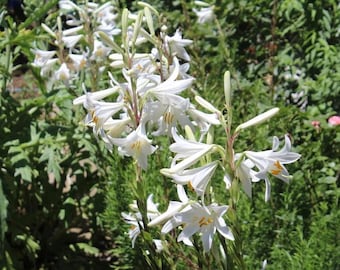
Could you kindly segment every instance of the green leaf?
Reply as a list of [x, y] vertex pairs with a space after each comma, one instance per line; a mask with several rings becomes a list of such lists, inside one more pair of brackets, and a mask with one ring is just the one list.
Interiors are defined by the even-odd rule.
[[0, 248], [1, 254], [3, 253], [4, 245], [4, 239], [5, 233], [7, 230], [7, 224], [6, 220], [7, 216], [7, 209], [8, 201], [4, 193], [2, 186], [2, 181], [0, 181]]
[[39, 249], [40, 251], [40, 246], [39, 242], [34, 240], [33, 236], [25, 234], [21, 234], [23, 235], [17, 235], [16, 238], [26, 243], [26, 248], [29, 249], [30, 253], [35, 254]]
[[336, 177], [328, 176], [326, 177], [318, 180], [320, 181], [317, 182], [327, 184], [332, 184], [336, 182], [337, 180], [337, 178]]
[[31, 168], [28, 166], [23, 166], [25, 167], [20, 167], [15, 169], [15, 172], [14, 176], [18, 176], [19, 175], [21, 176], [23, 180], [30, 182], [32, 181], [32, 168]]
[[58, 216], [60, 220], [64, 220], [65, 216], [65, 209], [61, 209], [58, 215]]
[[63, 205], [64, 204], [65, 205], [66, 204], [75, 205], [76, 207], [77, 203], [73, 198], [69, 197], [64, 201]]
[[80, 249], [84, 251], [84, 252], [88, 254], [95, 255], [99, 254], [99, 249], [90, 245], [86, 243], [77, 243], [76, 246]]

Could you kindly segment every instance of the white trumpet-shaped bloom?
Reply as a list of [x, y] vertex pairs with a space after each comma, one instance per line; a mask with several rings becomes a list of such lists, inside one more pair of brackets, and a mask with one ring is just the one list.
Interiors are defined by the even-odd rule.
[[138, 163], [142, 169], [147, 169], [147, 159], [148, 155], [152, 154], [157, 148], [151, 144], [151, 140], [147, 138], [143, 125], [139, 125], [137, 129], [132, 132], [125, 138], [110, 138], [110, 141], [115, 145], [119, 147], [118, 149], [121, 154], [128, 156], [132, 156]]
[[165, 39], [167, 43], [168, 46], [167, 46], [166, 50], [169, 50], [172, 56], [176, 56], [186, 61], [190, 61], [190, 57], [184, 47], [188, 45], [192, 44], [192, 40], [182, 38], [182, 34], [180, 30], [178, 29], [177, 29], [174, 35], [170, 37], [171, 36], [166, 36]]
[[166, 134], [171, 136], [171, 132], [172, 128], [177, 126], [178, 123], [181, 126], [193, 126], [186, 112], [186, 108], [188, 108], [190, 103], [189, 99], [184, 99], [185, 103], [178, 104], [178, 106], [164, 105], [159, 101], [155, 101], [146, 103], [144, 107], [143, 117], [143, 121], [150, 122], [158, 127], [157, 130], [152, 132], [152, 135], [157, 136]]
[[67, 48], [69, 48], [73, 49], [75, 46], [83, 36], [84, 35], [74, 35], [70, 36], [64, 36], [63, 35], [62, 40]]
[[173, 70], [168, 79], [154, 87], [150, 88], [145, 94], [157, 99], [165, 105], [171, 105], [175, 106], [182, 103], [185, 104], [185, 98], [178, 95], [193, 84], [193, 78], [179, 80], [177, 79], [179, 74], [180, 68], [179, 62], [177, 58], [173, 57], [174, 66]]
[[110, 52], [111, 50], [110, 48], [105, 46], [102, 42], [96, 39], [94, 41], [94, 48], [92, 54], [91, 59], [96, 61], [100, 61], [106, 58]]
[[[131, 238], [132, 243], [132, 247], [134, 247], [135, 241], [138, 235], [140, 234], [141, 228], [145, 228], [142, 221], [142, 217], [141, 213], [140, 213], [136, 202], [134, 202], [134, 203], [130, 205], [131, 210], [135, 211], [132, 213], [127, 213], [123, 212], [122, 215], [126, 223], [130, 224], [129, 235], [130, 240]], [[147, 215], [148, 221], [150, 221], [157, 217], [160, 214], [158, 210], [158, 204], [153, 203], [153, 194], [150, 194], [147, 199]]]
[[212, 204], [208, 206], [203, 206], [198, 203], [192, 203], [190, 208], [178, 213], [174, 215], [175, 216], [163, 225], [162, 232], [164, 234], [169, 232], [178, 226], [183, 225], [183, 230], [178, 236], [177, 241], [183, 241], [187, 245], [192, 245], [191, 237], [196, 233], [199, 233], [201, 236], [204, 251], [206, 252], [210, 250], [212, 245], [213, 238], [216, 230], [224, 237], [230, 240], [234, 240], [234, 237], [231, 231], [226, 224], [222, 216], [225, 214], [228, 209], [228, 205], [219, 206], [216, 204]]
[[86, 67], [87, 62], [87, 58], [85, 54], [80, 55], [76, 54], [71, 54], [71, 53], [67, 56], [69, 56], [73, 63], [73, 68], [77, 71], [81, 70]]
[[187, 185], [195, 191], [199, 196], [203, 196], [205, 192], [207, 186], [210, 180], [214, 173], [217, 166], [217, 162], [211, 162], [201, 167], [195, 168], [182, 171], [182, 172], [171, 175], [171, 177], [176, 184], [185, 185]]
[[[189, 167], [194, 164], [211, 151], [214, 149], [214, 145], [202, 143], [185, 139], [177, 134], [175, 127], [172, 130], [172, 135], [175, 141], [170, 147], [171, 151], [176, 153], [171, 166], [169, 169], [162, 169], [161, 171], [164, 175], [168, 175], [170, 176], [175, 173], [178, 173]], [[180, 161], [177, 163], [175, 162]]]
[[106, 121], [107, 121], [115, 114], [122, 110], [124, 106], [124, 102], [109, 102], [99, 101], [95, 100], [91, 94], [92, 93], [88, 93], [86, 97], [86, 102], [85, 106], [88, 110], [89, 111], [87, 115], [85, 120], [85, 124], [89, 125], [94, 127], [94, 132], [97, 133], [102, 128]]
[[66, 64], [67, 63], [63, 63], [55, 73], [55, 78], [56, 80], [60, 80], [66, 82], [69, 80], [71, 75], [70, 76], [70, 71]]
[[56, 53], [56, 51], [48, 51], [37, 49], [31, 49], [31, 51], [35, 54], [35, 58], [33, 63], [32, 65], [36, 67], [43, 67], [46, 63], [49, 60], [53, 58]]
[[291, 177], [283, 164], [289, 164], [294, 162], [299, 159], [301, 155], [297, 153], [291, 151], [291, 143], [289, 138], [286, 134], [285, 139], [285, 145], [281, 150], [277, 151], [279, 147], [279, 139], [276, 137], [273, 138], [273, 145], [272, 150], [263, 151], [257, 152], [249, 151], [245, 151], [244, 153], [248, 159], [252, 161], [259, 170], [255, 175], [256, 178], [252, 177], [253, 182], [259, 181], [260, 179], [264, 179], [266, 183], [266, 193], [265, 200], [268, 201], [270, 196], [270, 183], [268, 177], [267, 178], [268, 173], [281, 180], [288, 183]]
[[201, 24], [207, 23], [213, 21], [215, 17], [213, 8], [215, 7], [211, 6], [209, 7], [202, 7], [201, 9], [197, 10], [198, 9], [193, 9], [194, 12], [198, 18], [198, 23]]
[[[252, 169], [255, 165], [254, 164], [251, 160], [247, 159], [243, 160], [242, 160], [236, 168], [236, 173], [235, 171], [236, 177], [238, 177], [239, 178], [242, 185], [243, 189], [250, 199], [252, 196], [252, 181], [259, 181], [260, 179], [256, 177], [257, 172], [256, 171]], [[239, 159], [241, 155], [236, 153], [235, 158], [237, 160]]]
[[96, 100], [97, 101], [105, 98], [116, 92], [120, 88], [118, 87], [113, 87], [107, 89], [94, 92], [88, 92], [81, 96], [73, 100], [73, 105], [78, 105], [83, 104], [85, 108], [89, 109], [88, 108], [87, 101], [89, 98], [88, 96], [90, 95], [90, 99], [92, 100]]
[[189, 209], [190, 207], [190, 203], [184, 189], [182, 185], [177, 185], [177, 193], [180, 200], [181, 201], [170, 201], [167, 210], [163, 213], [154, 218], [148, 225], [149, 226], [153, 226], [165, 223], [167, 221], [173, 218], [173, 216], [183, 210]]

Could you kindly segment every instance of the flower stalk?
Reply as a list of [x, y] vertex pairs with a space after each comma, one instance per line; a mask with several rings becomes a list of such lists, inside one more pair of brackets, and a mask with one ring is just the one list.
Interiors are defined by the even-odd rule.
[[[53, 75], [53, 69], [57, 69], [55, 80], [69, 85], [77, 80], [80, 70], [90, 73], [89, 92], [83, 81], [85, 93], [73, 101], [75, 105], [82, 104], [87, 111], [84, 123], [92, 129], [95, 136], [103, 141], [109, 152], [115, 147], [121, 155], [133, 157], [135, 173], [132, 189], [135, 200], [129, 213], [122, 212], [123, 219], [131, 226], [128, 233], [134, 248], [137, 237], [140, 250], [151, 269], [175, 268], [175, 260], [170, 257], [172, 251], [186, 255], [182, 244], [197, 250], [197, 256], [188, 265], [194, 262], [202, 269], [212, 269], [215, 263], [225, 269], [247, 269], [244, 260], [241, 224], [238, 207], [242, 191], [251, 199], [253, 183], [264, 180], [266, 186], [265, 201], [270, 199], [271, 176], [288, 183], [291, 177], [284, 165], [295, 161], [301, 156], [291, 151], [291, 143], [287, 135], [283, 148], [279, 150], [279, 139], [274, 136], [272, 149], [258, 152], [246, 150], [240, 153], [235, 152], [236, 139], [242, 130], [268, 120], [278, 112], [278, 108], [271, 109], [234, 128], [233, 123], [233, 108], [230, 72], [226, 71], [223, 75], [225, 103], [222, 111], [196, 93], [194, 104], [184, 93], [196, 83], [189, 71], [191, 58], [186, 49], [193, 41], [184, 38], [181, 30], [177, 29], [173, 35], [168, 33], [168, 27], [162, 24], [159, 13], [148, 3], [138, 2], [142, 9], [135, 14], [126, 9], [122, 11], [119, 30], [113, 19], [117, 17], [111, 4], [99, 5], [87, 2], [84, 6], [79, 6], [68, 0], [60, 0], [61, 7], [79, 13], [79, 20], [70, 19], [71, 29], [63, 30], [60, 18], [55, 36], [59, 48], [57, 52], [36, 50], [35, 65], [41, 68], [41, 75]], [[172, 183], [177, 192], [168, 204], [167, 210], [162, 213], [158, 211], [158, 204], [153, 202], [153, 195], [148, 195], [147, 184], [148, 159], [157, 150], [169, 146], [165, 144], [155, 145], [161, 135], [172, 142], [168, 149], [172, 152], [168, 168], [160, 168], [160, 173]], [[219, 33], [223, 32], [214, 13], [214, 8], [200, 1], [196, 1], [202, 8], [196, 11], [200, 23], [208, 23], [215, 20]], [[100, 80], [107, 67], [117, 70], [108, 74], [109, 88], [100, 90]], [[225, 200], [217, 200], [215, 194], [216, 187], [220, 187], [218, 180], [226, 183]], [[215, 142], [214, 130], [220, 127], [225, 131], [225, 142], [221, 145]], [[229, 50], [224, 46], [224, 55], [229, 61]], [[222, 171], [224, 176], [221, 180], [216, 171]], [[121, 34], [119, 41], [115, 40], [116, 34]], [[226, 38], [221, 34], [221, 43]], [[52, 28], [47, 30], [53, 36]]]

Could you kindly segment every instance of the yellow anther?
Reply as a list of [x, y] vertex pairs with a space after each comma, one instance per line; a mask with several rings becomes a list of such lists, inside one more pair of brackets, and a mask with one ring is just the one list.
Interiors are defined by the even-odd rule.
[[136, 150], [134, 151], [140, 152], [142, 145], [141, 141], [139, 140], [138, 140], [131, 145], [131, 149]]
[[192, 191], [194, 191], [194, 188], [192, 184], [192, 183], [191, 179], [188, 183], [188, 188]]
[[208, 225], [212, 223], [213, 221], [213, 219], [209, 217], [210, 218], [202, 217], [199, 221], [199, 223], [198, 221], [200, 227]]
[[137, 69], [140, 71], [144, 70], [143, 69], [143, 67], [139, 64], [137, 64]]
[[174, 115], [170, 112], [165, 112], [163, 116], [164, 122], [168, 124], [171, 124], [172, 123], [174, 119]]
[[275, 161], [273, 165], [273, 166], [276, 168], [270, 171], [273, 175], [278, 175], [282, 172], [283, 168], [279, 161]]
[[99, 119], [96, 115], [94, 110], [91, 110], [90, 113], [92, 117], [92, 122], [93, 122], [97, 125], [99, 123]]
[[80, 68], [84, 68], [86, 64], [86, 59], [82, 59], [80, 62], [79, 66]]

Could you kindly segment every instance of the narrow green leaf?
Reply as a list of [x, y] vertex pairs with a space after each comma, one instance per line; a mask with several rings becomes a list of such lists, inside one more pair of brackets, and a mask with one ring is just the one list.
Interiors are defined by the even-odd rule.
[[6, 220], [7, 216], [7, 209], [8, 201], [4, 193], [2, 186], [2, 181], [0, 181], [0, 250], [1, 254], [3, 254], [4, 248], [4, 239], [5, 233], [7, 230], [7, 224]]
[[89, 254], [96, 255], [99, 253], [99, 249], [90, 245], [86, 243], [78, 243], [76, 244], [78, 248], [84, 251], [84, 252]]

